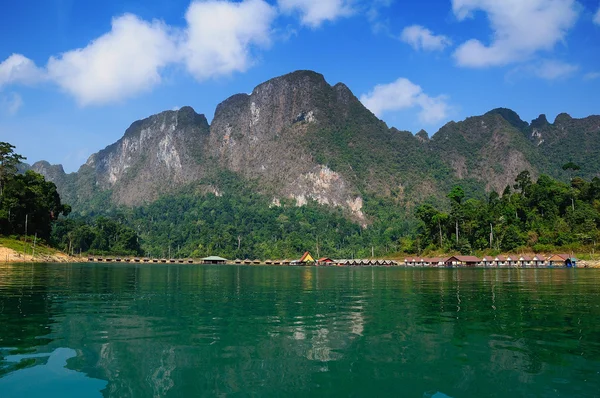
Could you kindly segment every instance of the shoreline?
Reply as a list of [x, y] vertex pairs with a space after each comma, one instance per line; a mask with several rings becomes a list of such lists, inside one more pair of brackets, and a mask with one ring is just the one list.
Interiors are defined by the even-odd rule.
[[40, 263], [73, 263], [82, 262], [82, 259], [68, 256], [63, 253], [59, 253], [48, 255], [43, 254], [34, 256], [22, 253], [6, 247], [0, 246], [0, 263]]
[[[79, 257], [69, 256], [60, 252], [53, 254], [41, 254], [34, 256], [22, 253], [6, 247], [0, 246], [0, 264], [29, 264], [48, 263], [53, 264], [70, 263], [111, 264], [168, 265], [211, 265], [209, 264], [204, 264], [200, 261], [177, 260], [137, 261], [133, 261], [133, 258], [124, 257], [122, 261], [89, 261], [89, 257]], [[555, 268], [559, 269], [564, 267], [536, 267], [532, 266], [528, 267], [503, 266], [495, 267], [476, 267], [458, 266], [452, 267], [430, 266], [407, 266], [399, 262], [399, 265], [321, 265], [316, 267], [333, 268], [337, 267], [360, 268], [377, 268], [381, 267], [398, 268], [433, 269], [438, 268], [465, 268], [488, 269], [551, 269]], [[600, 260], [580, 260], [575, 268], [600, 269]], [[245, 264], [228, 263], [223, 265], [269, 266], [276, 267], [286, 267], [290, 265], [272, 264], [261, 263]], [[307, 266], [304, 267], [315, 267], [311, 265]], [[115, 256], [113, 259], [119, 258]]]

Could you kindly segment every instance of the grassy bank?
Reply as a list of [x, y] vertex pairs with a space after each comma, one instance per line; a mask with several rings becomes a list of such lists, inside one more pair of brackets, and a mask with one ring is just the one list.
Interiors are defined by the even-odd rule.
[[39, 241], [34, 242], [34, 238], [30, 237], [10, 237], [0, 236], [0, 262], [67, 262], [78, 261], [78, 259], [69, 256]]

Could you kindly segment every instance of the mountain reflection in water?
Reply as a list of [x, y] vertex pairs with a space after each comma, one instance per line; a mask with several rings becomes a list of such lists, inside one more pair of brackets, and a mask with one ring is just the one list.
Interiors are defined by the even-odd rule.
[[[9, 355], [4, 360], [8, 365], [15, 364], [17, 369], [0, 379], [0, 396], [7, 398], [13, 397], [18, 398], [55, 397], [71, 397], [75, 398], [86, 397], [102, 397], [101, 390], [105, 388], [107, 384], [105, 380], [92, 379], [81, 373], [66, 368], [67, 360], [76, 356], [76, 351], [68, 348], [59, 348], [48, 354], [14, 355]], [[19, 369], [21, 365], [31, 359], [38, 359], [40, 358], [46, 359], [46, 363], [31, 367]]]
[[56, 396], [173, 397], [229, 395], [281, 396], [286, 395], [367, 396], [394, 395], [411, 397], [439, 396], [595, 396], [600, 389], [600, 273], [593, 270], [501, 269], [469, 270], [380, 268], [376, 269], [116, 264], [18, 265], [0, 264], [0, 348], [0, 369], [0, 396], [30, 397], [38, 391], [54, 391]]

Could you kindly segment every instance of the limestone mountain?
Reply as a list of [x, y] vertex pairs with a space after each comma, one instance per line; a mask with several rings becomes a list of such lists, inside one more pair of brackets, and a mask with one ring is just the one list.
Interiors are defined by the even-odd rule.
[[600, 162], [600, 116], [577, 120], [561, 114], [552, 125], [543, 117], [529, 124], [509, 109], [499, 109], [459, 122], [450, 122], [431, 137], [424, 130], [417, 134], [390, 128], [366, 109], [344, 84], [329, 85], [322, 75], [309, 71], [299, 71], [261, 83], [249, 94], [234, 95], [218, 105], [212, 123], [189, 107], [161, 113], [133, 123], [120, 140], [90, 157], [77, 173], [65, 174], [61, 167], [39, 162], [31, 167], [56, 183], [66, 203], [72, 203], [76, 211], [89, 210], [100, 204], [134, 206], [149, 203], [166, 194], [173, 194], [192, 186], [197, 192], [221, 194], [230, 175], [244, 182], [244, 187], [269, 198], [274, 205], [287, 201], [301, 206], [311, 200], [343, 210], [354, 219], [363, 222], [368, 220], [367, 201], [383, 197], [390, 206], [409, 209], [423, 200], [444, 200], [450, 185], [460, 182], [475, 191], [500, 190], [512, 183], [519, 172], [526, 169], [534, 174], [547, 173], [559, 177], [566, 177], [560, 166], [569, 161], [580, 162], [586, 177], [597, 175]]

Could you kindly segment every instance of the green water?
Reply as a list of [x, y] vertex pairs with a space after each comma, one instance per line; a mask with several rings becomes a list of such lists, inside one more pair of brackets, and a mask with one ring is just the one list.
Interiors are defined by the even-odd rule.
[[482, 270], [375, 268], [318, 268], [162, 265], [0, 265], [0, 397], [181, 397], [214, 396], [498, 397], [600, 397], [600, 271], [579, 269]]

